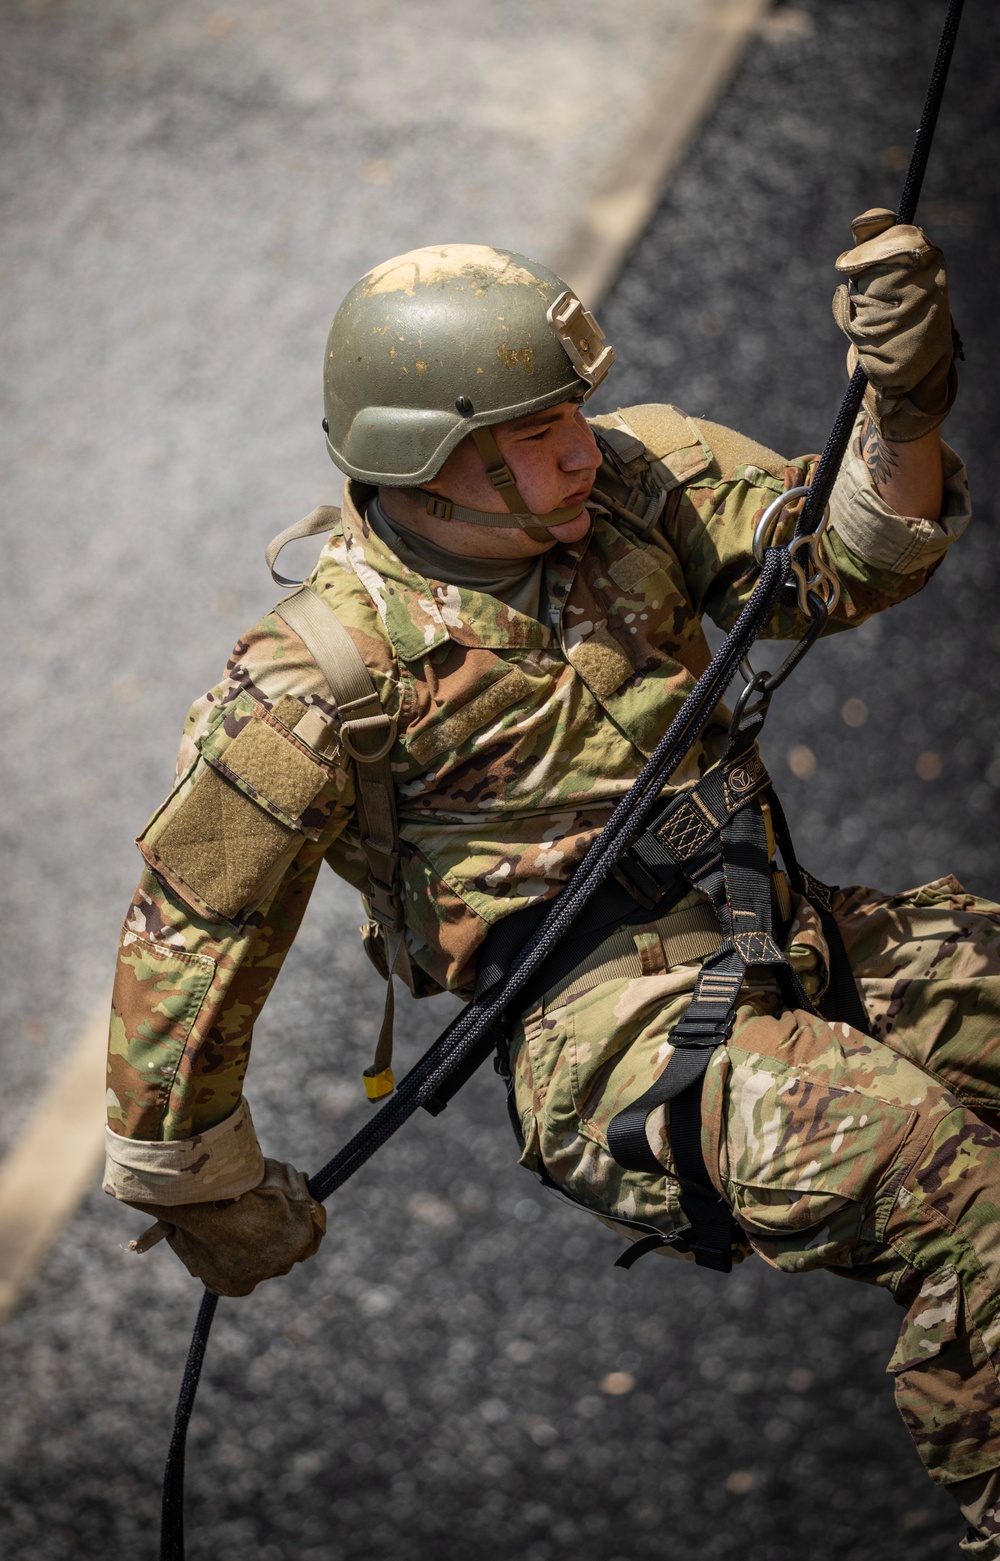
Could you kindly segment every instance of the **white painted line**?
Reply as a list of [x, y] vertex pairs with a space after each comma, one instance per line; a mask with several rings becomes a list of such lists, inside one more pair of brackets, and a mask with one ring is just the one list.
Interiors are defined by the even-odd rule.
[[770, 7], [772, 0], [703, 0], [695, 18], [669, 54], [665, 66], [645, 90], [633, 120], [563, 244], [559, 245], [550, 262], [590, 307], [596, 306], [614, 281], [633, 245], [642, 233], [666, 183], [731, 77], [751, 36]]
[[23, 1290], [93, 1178], [103, 1156], [106, 1087], [105, 1058], [110, 1002], [103, 1004], [68, 1055], [58, 1063], [56, 1077], [39, 1100], [25, 1131], [0, 1166], [0, 1325], [12, 1313]]

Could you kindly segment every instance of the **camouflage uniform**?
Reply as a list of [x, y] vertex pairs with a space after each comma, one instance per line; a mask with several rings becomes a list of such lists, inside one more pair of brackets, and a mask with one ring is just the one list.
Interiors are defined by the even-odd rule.
[[[786, 463], [760, 445], [665, 406], [640, 406], [593, 421], [606, 455], [595, 491], [614, 494], [614, 514], [596, 503], [590, 536], [544, 555], [544, 622], [523, 616], [493, 597], [421, 577], [391, 552], [365, 520], [370, 489], [354, 480], [311, 581], [352, 635], [398, 728], [392, 756], [402, 844], [401, 874], [414, 990], [472, 992], [478, 946], [496, 921], [561, 889], [710, 659], [701, 618], [729, 627], [755, 583], [749, 543], [764, 508], [787, 487], [809, 480], [814, 458]], [[879, 1025], [877, 1041], [781, 1007], [767, 983], [746, 986], [732, 1043], [712, 1064], [706, 1088], [705, 1157], [764, 1260], [793, 1271], [828, 1265], [891, 1288], [911, 1309], [894, 1361], [903, 1412], [933, 1477], [953, 1482], [1000, 1464], [994, 1420], [993, 1208], [984, 1177], [992, 1131], [973, 1112], [993, 1107], [998, 913], [947, 882], [890, 901], [855, 890], [836, 904], [852, 960]], [[156, 1150], [175, 1143], [179, 1154], [159, 1160], [177, 1203], [253, 1187], [261, 1164], [242, 1095], [253, 1025], [292, 941], [323, 859], [361, 891], [365, 883], [351, 768], [337, 741], [337, 710], [304, 645], [280, 617], [270, 613], [237, 645], [222, 682], [190, 711], [173, 791], [139, 839], [147, 866], [123, 928], [109, 1052], [109, 1191], [154, 1200]], [[516, 1102], [526, 1142], [523, 1158], [601, 1216], [639, 1217], [670, 1230], [682, 1220], [662, 1116], [649, 1125], [666, 1177], [624, 1171], [608, 1156], [606, 1126], [668, 1063], [671, 1031], [691, 992], [704, 947], [678, 960], [678, 943], [654, 923], [630, 930], [634, 969], [617, 979], [568, 981], [524, 1016], [512, 1040]], [[901, 520], [875, 494], [855, 446], [838, 481], [826, 547], [842, 588], [833, 629], [846, 628], [920, 589], [968, 518], [962, 464], [947, 451], [945, 517], [937, 523]], [[811, 907], [799, 904], [790, 957], [812, 993], [825, 982], [825, 944]], [[720, 714], [673, 780], [677, 786], [695, 781], [720, 755], [726, 725]], [[702, 896], [678, 904], [671, 926], [705, 924]], [[773, 638], [800, 634], [796, 612], [783, 607], [768, 631]]]

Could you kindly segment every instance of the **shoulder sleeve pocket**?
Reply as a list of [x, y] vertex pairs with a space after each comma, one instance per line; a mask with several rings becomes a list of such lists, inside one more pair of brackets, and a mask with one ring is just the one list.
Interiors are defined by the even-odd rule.
[[319, 839], [330, 811], [333, 796], [320, 797], [337, 771], [297, 736], [298, 727], [315, 723], [315, 712], [288, 696], [270, 713], [255, 703], [246, 718], [234, 713], [237, 735], [224, 745], [216, 741], [203, 745], [199, 759], [137, 841], [149, 865], [204, 914], [236, 921], [262, 903], [306, 839]]

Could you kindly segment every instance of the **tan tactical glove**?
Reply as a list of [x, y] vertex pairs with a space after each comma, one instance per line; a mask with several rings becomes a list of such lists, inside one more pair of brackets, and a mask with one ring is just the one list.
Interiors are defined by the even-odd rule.
[[289, 1272], [294, 1264], [315, 1254], [326, 1231], [326, 1209], [309, 1195], [306, 1175], [286, 1164], [265, 1158], [265, 1176], [259, 1185], [235, 1199], [172, 1206], [126, 1201], [161, 1222], [129, 1245], [135, 1252], [144, 1252], [163, 1236], [191, 1274], [219, 1296], [246, 1296], [263, 1280]]
[[907, 443], [931, 431], [945, 419], [955, 399], [957, 384], [954, 356], [960, 345], [954, 335], [949, 308], [944, 257], [918, 226], [896, 224], [893, 212], [877, 207], [862, 214], [851, 223], [857, 246], [838, 256], [836, 268], [851, 279], [834, 293], [833, 312], [838, 325], [852, 343], [847, 360], [852, 374], [859, 358], [869, 381], [864, 404], [884, 438]]

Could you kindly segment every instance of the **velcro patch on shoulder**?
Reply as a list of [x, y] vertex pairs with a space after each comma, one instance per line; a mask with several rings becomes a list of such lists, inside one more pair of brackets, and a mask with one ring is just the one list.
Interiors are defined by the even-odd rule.
[[667, 492], [691, 480], [706, 470], [711, 462], [711, 453], [694, 423], [678, 408], [668, 404], [643, 404], [620, 409], [617, 415], [617, 427], [641, 441], [655, 479]]
[[710, 421], [699, 418], [691, 420], [705, 443], [709, 447], [723, 476], [728, 475], [740, 467], [751, 467], [784, 482], [787, 463], [781, 455], [742, 433]]
[[618, 413], [619, 426], [624, 426], [640, 440], [651, 457], [658, 459], [700, 442], [700, 435], [682, 411], [673, 405], [653, 403], [621, 408]]

